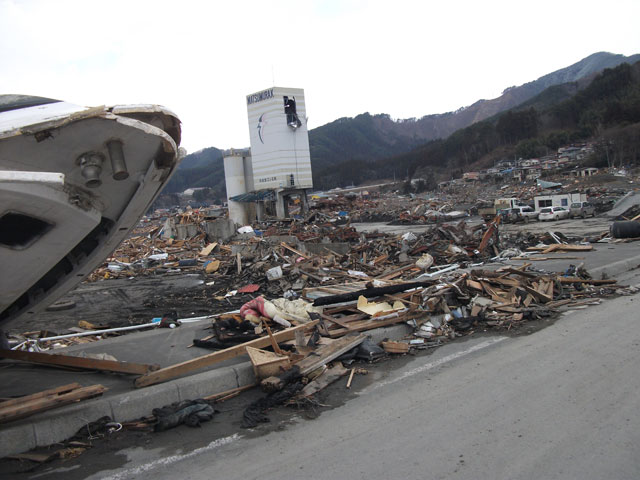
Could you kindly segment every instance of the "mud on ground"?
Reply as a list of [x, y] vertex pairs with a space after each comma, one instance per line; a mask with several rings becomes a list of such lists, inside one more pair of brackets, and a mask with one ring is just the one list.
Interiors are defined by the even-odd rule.
[[148, 323], [155, 317], [160, 317], [172, 311], [176, 311], [179, 318], [188, 318], [232, 311], [259, 294], [239, 294], [221, 299], [229, 291], [238, 287], [228, 284], [233, 280], [222, 277], [216, 278], [214, 285], [206, 285], [211, 279], [207, 279], [201, 274], [183, 274], [146, 277], [137, 277], [129, 279], [112, 279], [95, 282], [83, 282], [58, 302], [72, 302], [75, 306], [67, 310], [55, 311], [46, 311], [12, 324], [7, 328], [7, 332], [18, 334], [31, 331], [46, 330], [51, 333], [62, 334], [82, 320], [101, 327], [117, 327]]

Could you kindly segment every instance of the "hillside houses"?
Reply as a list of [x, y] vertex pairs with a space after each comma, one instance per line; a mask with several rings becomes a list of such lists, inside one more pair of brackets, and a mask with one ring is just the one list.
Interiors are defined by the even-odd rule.
[[[561, 147], [556, 153], [539, 158], [522, 159], [510, 161], [503, 160], [487, 170], [468, 172], [463, 173], [462, 181], [472, 182], [491, 178], [517, 182], [534, 181], [542, 177], [543, 173], [564, 169], [583, 160], [594, 151], [593, 144], [583, 144], [585, 145]], [[589, 168], [583, 168], [569, 174], [580, 176], [589, 176], [597, 173], [597, 169]]]

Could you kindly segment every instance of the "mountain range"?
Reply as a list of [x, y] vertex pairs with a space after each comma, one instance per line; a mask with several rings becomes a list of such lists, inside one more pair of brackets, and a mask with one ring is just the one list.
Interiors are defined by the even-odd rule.
[[[619, 55], [606, 52], [597, 52], [568, 67], [552, 72], [526, 84], [507, 88], [498, 98], [487, 100], [480, 100], [471, 105], [453, 112], [427, 115], [419, 119], [394, 120], [387, 114], [372, 115], [364, 113], [352, 118], [342, 118], [309, 131], [310, 152], [315, 185], [321, 188], [329, 188], [327, 181], [331, 181], [327, 174], [337, 165], [347, 162], [358, 164], [367, 163], [413, 151], [436, 139], [445, 139], [459, 130], [520, 106], [525, 107], [528, 101], [534, 99], [551, 87], [561, 86], [537, 101], [555, 102], [554, 93], [563, 99], [587, 85], [595, 75], [604, 70], [625, 63], [632, 64], [640, 60], [640, 54], [629, 56]], [[190, 187], [210, 187], [218, 198], [224, 198], [224, 174], [221, 150], [211, 147], [186, 156], [179, 169], [166, 187], [165, 192], [178, 192]]]

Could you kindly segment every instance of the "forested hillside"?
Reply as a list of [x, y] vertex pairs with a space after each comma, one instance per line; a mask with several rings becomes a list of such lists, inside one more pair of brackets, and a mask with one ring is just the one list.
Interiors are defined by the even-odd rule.
[[556, 151], [558, 147], [569, 143], [591, 139], [600, 142], [602, 161], [606, 157], [610, 163], [618, 165], [631, 163], [636, 164], [640, 158], [640, 62], [633, 65], [623, 64], [613, 69], [607, 69], [583, 89], [571, 96], [576, 87], [572, 85], [551, 88], [520, 107], [460, 130], [443, 140], [434, 140], [410, 152], [367, 164], [363, 162], [347, 162], [319, 172], [318, 176], [326, 185], [343, 184], [403, 176], [439, 179], [468, 169], [490, 166], [494, 160], [517, 157], [529, 158]]
[[[330, 171], [331, 166], [347, 161], [363, 160], [369, 162], [406, 152], [431, 140], [446, 138], [456, 131], [483, 120], [487, 119], [524, 103], [551, 87], [563, 84], [573, 84], [574, 92], [579, 86], [581, 80], [588, 83], [594, 75], [606, 68], [614, 67], [624, 62], [633, 63], [640, 60], [640, 54], [627, 57], [606, 52], [597, 52], [570, 66], [553, 72], [520, 86], [507, 88], [500, 97], [489, 100], [480, 100], [470, 106], [451, 112], [395, 121], [387, 115], [371, 115], [367, 113], [353, 118], [343, 118], [312, 130], [309, 135], [314, 182], [326, 184], [326, 172]], [[559, 99], [547, 98], [552, 103]]]
[[216, 196], [222, 198], [226, 198], [222, 151], [214, 147], [210, 147], [186, 156], [181, 163], [179, 169], [174, 174], [163, 191], [164, 194], [181, 192], [188, 188], [201, 187], [209, 187]]

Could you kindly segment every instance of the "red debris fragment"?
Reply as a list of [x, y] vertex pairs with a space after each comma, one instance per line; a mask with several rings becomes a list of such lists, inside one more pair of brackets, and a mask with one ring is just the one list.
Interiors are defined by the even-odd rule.
[[260, 289], [260, 285], [256, 284], [249, 284], [245, 286], [238, 289], [238, 293], [251, 293], [255, 292]]

